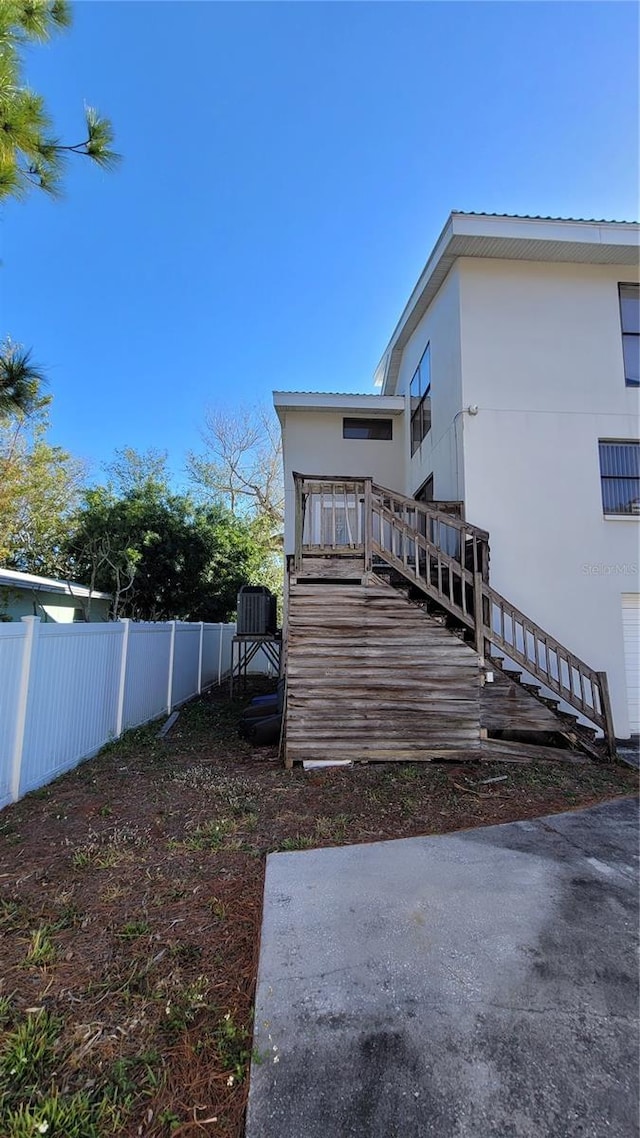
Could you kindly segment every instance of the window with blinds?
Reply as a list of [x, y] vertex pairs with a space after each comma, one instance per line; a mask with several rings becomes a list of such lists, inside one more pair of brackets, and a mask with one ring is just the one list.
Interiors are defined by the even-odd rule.
[[607, 515], [625, 515], [640, 516], [640, 441], [608, 441], [600, 440], [599, 448], [603, 511]]

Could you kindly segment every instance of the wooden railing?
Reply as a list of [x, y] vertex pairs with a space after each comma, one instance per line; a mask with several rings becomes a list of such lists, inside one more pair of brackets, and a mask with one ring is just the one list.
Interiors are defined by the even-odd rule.
[[304, 554], [362, 555], [366, 571], [371, 569], [376, 557], [383, 560], [473, 631], [476, 650], [481, 657], [489, 657], [492, 645], [603, 731], [609, 754], [615, 754], [615, 740], [606, 673], [591, 668], [491, 587], [489, 580], [489, 533], [447, 512], [374, 484], [371, 478], [354, 479], [294, 474], [296, 501], [296, 521], [294, 570], [301, 570]]
[[368, 555], [370, 546], [367, 526], [371, 513], [369, 504], [372, 482], [370, 478], [361, 479], [329, 477], [313, 477], [294, 474], [294, 482], [296, 499], [294, 568], [299, 571], [302, 565], [303, 548], [305, 553]]

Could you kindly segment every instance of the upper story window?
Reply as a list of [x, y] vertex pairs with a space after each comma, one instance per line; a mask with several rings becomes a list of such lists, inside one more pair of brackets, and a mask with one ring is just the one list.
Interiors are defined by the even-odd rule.
[[410, 383], [411, 415], [411, 454], [414, 454], [431, 427], [431, 401], [430, 394], [431, 384], [430, 361], [430, 345], [428, 344]]
[[343, 439], [392, 440], [392, 420], [379, 418], [343, 418]]
[[603, 510], [606, 515], [623, 515], [640, 516], [640, 441], [599, 441], [599, 448]]
[[625, 379], [627, 386], [640, 386], [640, 284], [620, 284], [619, 288]]

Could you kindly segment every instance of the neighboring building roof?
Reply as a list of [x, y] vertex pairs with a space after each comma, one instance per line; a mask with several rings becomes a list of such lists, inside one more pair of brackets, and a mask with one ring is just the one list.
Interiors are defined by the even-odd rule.
[[345, 411], [353, 414], [363, 413], [369, 416], [389, 416], [401, 414], [404, 410], [404, 398], [397, 396], [383, 396], [376, 394], [300, 392], [273, 391], [274, 406], [279, 418], [283, 412], [295, 410], [314, 412]]
[[395, 391], [402, 351], [457, 258], [465, 257], [638, 266], [640, 246], [640, 227], [637, 222], [623, 222], [452, 212], [449, 217], [420, 277], [414, 288], [375, 372], [374, 383], [389, 395]]
[[86, 586], [77, 583], [48, 578], [0, 567], [0, 587], [8, 587], [14, 589], [25, 589], [31, 591], [44, 591], [57, 593], [75, 597], [90, 597], [98, 599], [112, 600], [111, 594], [92, 590]]

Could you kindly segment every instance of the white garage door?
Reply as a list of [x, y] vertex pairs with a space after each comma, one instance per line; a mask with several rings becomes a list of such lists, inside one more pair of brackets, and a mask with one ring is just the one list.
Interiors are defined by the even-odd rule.
[[632, 733], [640, 733], [640, 593], [622, 594], [622, 608], [625, 662], [630, 728]]

